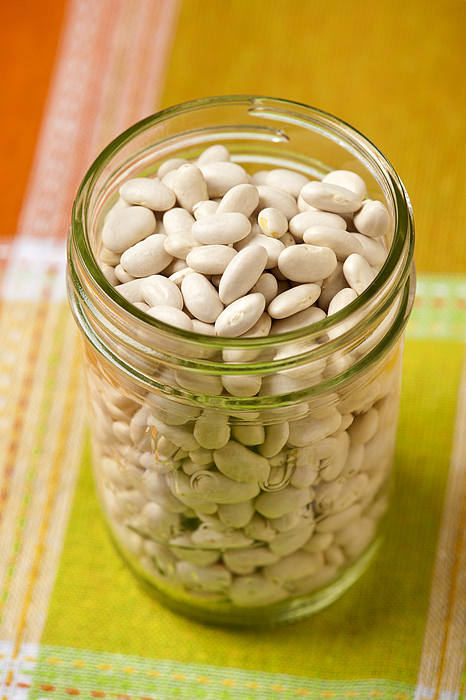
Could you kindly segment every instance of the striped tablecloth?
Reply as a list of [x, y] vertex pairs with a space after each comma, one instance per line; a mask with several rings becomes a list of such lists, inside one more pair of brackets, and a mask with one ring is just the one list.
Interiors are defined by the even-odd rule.
[[[72, 697], [130, 700], [219, 699], [360, 698], [454, 700], [464, 696], [466, 628], [466, 208], [465, 184], [466, 100], [466, 1], [369, 0], [135, 0], [3, 0], [0, 10], [1, 56], [5, 74], [0, 102], [2, 169], [0, 175], [3, 221], [0, 243], [0, 674], [2, 697], [18, 700]], [[336, 114], [370, 137], [394, 164], [412, 197], [417, 225], [418, 296], [408, 329], [397, 458], [396, 507], [390, 512], [390, 535], [370, 570], [341, 600], [308, 620], [265, 631], [215, 629], [174, 615], [142, 592], [109, 543], [100, 518], [90, 475], [79, 338], [65, 301], [65, 241], [74, 193], [88, 165], [107, 142], [129, 125], [162, 107], [203, 96], [231, 93], [267, 94], [303, 102]]]

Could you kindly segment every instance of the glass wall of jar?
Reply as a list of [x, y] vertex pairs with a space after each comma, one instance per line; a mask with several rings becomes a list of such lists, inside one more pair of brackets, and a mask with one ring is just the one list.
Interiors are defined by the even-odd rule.
[[[84, 178], [74, 206], [69, 241], [68, 289], [72, 311], [84, 338], [85, 366], [89, 390], [95, 482], [105, 517], [116, 547], [142, 582], [169, 607], [207, 622], [235, 625], [253, 625], [300, 618], [325, 607], [345, 591], [364, 571], [380, 543], [380, 522], [388, 506], [397, 426], [404, 331], [413, 303], [415, 280], [413, 261], [414, 232], [410, 204], [402, 183], [385, 157], [361, 134], [336, 118], [304, 105], [251, 95], [199, 100], [167, 109], [133, 126], [103, 151]], [[226, 146], [233, 160], [250, 174], [284, 167], [318, 181], [333, 170], [352, 170], [365, 180], [369, 199], [383, 201], [390, 215], [390, 228], [382, 240], [386, 256], [373, 282], [350, 303], [332, 316], [321, 313], [311, 325], [248, 337], [232, 338], [182, 330], [151, 317], [120, 294], [103, 273], [101, 234], [123, 183], [134, 177], [156, 177], [160, 165], [176, 157], [192, 163], [212, 144]]]

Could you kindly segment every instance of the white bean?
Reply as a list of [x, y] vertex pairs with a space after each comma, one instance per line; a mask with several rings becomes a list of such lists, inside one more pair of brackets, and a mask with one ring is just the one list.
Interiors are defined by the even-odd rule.
[[[175, 371], [175, 378], [178, 384], [182, 387], [197, 394], [204, 394], [218, 396], [222, 394], [223, 390], [223, 386], [220, 377], [215, 375], [201, 374], [197, 374], [192, 372], [181, 370]], [[193, 329], [192, 323], [191, 326], [188, 330]]]
[[[355, 504], [347, 509], [336, 514], [330, 515], [319, 521], [316, 527], [317, 532], [322, 533], [331, 532], [335, 532], [344, 528], [360, 516], [362, 508], [360, 504]], [[340, 544], [337, 540], [336, 544]]]
[[186, 561], [181, 561], [176, 564], [176, 574], [181, 582], [189, 589], [212, 592], [226, 592], [231, 584], [232, 578], [230, 571], [224, 566], [220, 564], [213, 564], [209, 566], [201, 566], [190, 563]]
[[[303, 517], [299, 509], [298, 511], [287, 514], [278, 518], [269, 519], [270, 523], [277, 533], [286, 532], [295, 528], [303, 521]], [[276, 476], [270, 476], [268, 482], [269, 484], [280, 484], [283, 480], [283, 475], [285, 471], [284, 467], [279, 468], [275, 468], [271, 471], [276, 472]]]
[[315, 226], [327, 226], [337, 228], [342, 230], [346, 230], [346, 221], [340, 216], [336, 214], [328, 212], [316, 211], [301, 212], [291, 219], [289, 223], [289, 230], [295, 237], [302, 240], [305, 231], [309, 228]]
[[352, 191], [341, 186], [317, 181], [312, 181], [305, 185], [302, 189], [300, 193], [305, 202], [319, 209], [338, 214], [356, 212], [362, 207], [362, 201], [360, 197]]
[[372, 439], [376, 433], [379, 425], [379, 416], [378, 411], [374, 408], [371, 409], [356, 416], [348, 431], [353, 445], [358, 445], [363, 444]]
[[234, 245], [236, 250], [240, 251], [247, 247], [259, 245], [265, 248], [268, 254], [267, 262], [265, 266], [268, 270], [276, 267], [280, 255], [285, 249], [285, 245], [280, 240], [272, 238], [261, 233], [252, 231], [249, 235]]
[[345, 556], [342, 549], [335, 545], [331, 545], [325, 552], [325, 561], [329, 564], [337, 567], [341, 567], [345, 562]]
[[161, 179], [169, 172], [173, 170], [177, 170], [180, 166], [189, 162], [187, 159], [174, 157], [163, 162], [159, 167], [157, 171], [157, 176]]
[[375, 278], [376, 274], [364, 257], [357, 254], [351, 254], [345, 261], [343, 265], [343, 272], [348, 283], [353, 290], [359, 295], [369, 286]]
[[[230, 428], [225, 417], [209, 409], [205, 409], [197, 420], [194, 429], [194, 435], [199, 444], [202, 447], [209, 450], [214, 450], [222, 447], [228, 443], [230, 436]], [[211, 455], [212, 461], [214, 458], [213, 451]]]
[[270, 333], [272, 335], [287, 332], [313, 324], [326, 318], [325, 312], [319, 308], [315, 307], [310, 307], [281, 320], [274, 320]]
[[386, 259], [387, 254], [383, 244], [379, 241], [375, 239], [359, 233], [351, 233], [361, 244], [363, 249], [363, 255], [371, 266], [382, 266]]
[[267, 311], [273, 319], [283, 319], [298, 313], [311, 306], [319, 297], [321, 289], [318, 285], [311, 283], [309, 284], [301, 284], [280, 294], [274, 298], [268, 306]]
[[286, 248], [292, 245], [296, 245], [296, 241], [293, 235], [288, 231], [278, 239], [285, 247]]
[[301, 213], [313, 211], [315, 212], [320, 211], [320, 210], [315, 207], [314, 207], [306, 202], [305, 201], [300, 193], [297, 199], [297, 203], [300, 214]]
[[256, 187], [259, 185], [265, 185], [270, 172], [269, 170], [260, 170], [258, 171], [257, 171], [251, 175], [251, 181]]
[[196, 203], [193, 208], [193, 213], [195, 220], [198, 220], [205, 217], [216, 213], [218, 209], [219, 202], [212, 200], [207, 200]]
[[288, 220], [284, 213], [280, 210], [272, 207], [268, 207], [259, 212], [258, 217], [258, 223], [263, 233], [272, 238], [281, 238], [288, 230]]
[[186, 269], [187, 266], [186, 261], [178, 258], [173, 258], [172, 262], [161, 272], [162, 275], [169, 278], [174, 274]]
[[236, 254], [227, 266], [222, 276], [219, 287], [219, 295], [220, 299], [224, 304], [228, 304], [244, 296], [256, 283], [263, 272], [268, 259], [267, 251], [262, 246], [258, 245], [245, 248]]
[[223, 197], [218, 206], [217, 213], [239, 212], [249, 217], [257, 207], [259, 200], [259, 194], [257, 188], [251, 184], [239, 184], [228, 190]]
[[119, 192], [120, 196], [129, 203], [133, 205], [140, 205], [156, 211], [165, 211], [174, 206], [176, 199], [175, 193], [158, 179], [139, 177], [128, 180], [120, 187]]
[[365, 473], [360, 473], [352, 478], [346, 480], [334, 501], [333, 506], [333, 512], [338, 512], [344, 510], [349, 507], [363, 496], [369, 484], [369, 476]]
[[334, 533], [315, 533], [311, 538], [303, 547], [302, 550], [309, 553], [322, 552], [324, 551], [331, 545], [334, 538]]
[[263, 574], [266, 579], [277, 584], [284, 586], [297, 580], [315, 574], [324, 565], [323, 556], [319, 553], [309, 553], [301, 551], [297, 551], [284, 557], [278, 562], [264, 566], [263, 570]]
[[132, 206], [116, 213], [105, 223], [102, 232], [102, 241], [104, 246], [113, 253], [122, 253], [130, 247], [154, 233], [156, 226], [156, 220], [152, 211], [146, 207], [136, 206]]
[[263, 444], [265, 437], [265, 431], [264, 426], [257, 424], [251, 425], [237, 424], [232, 426], [232, 437], [238, 442], [247, 447], [253, 447]]
[[173, 189], [176, 195], [177, 200], [181, 207], [187, 210], [191, 213], [195, 204], [200, 201], [205, 200], [209, 198], [207, 187], [203, 174], [199, 168], [195, 164], [187, 163], [176, 169], [173, 181]]
[[390, 216], [388, 211], [384, 204], [377, 200], [365, 200], [360, 210], [354, 216], [353, 221], [358, 232], [372, 238], [378, 238], [387, 234], [390, 228]]
[[157, 306], [149, 309], [146, 313], [156, 319], [180, 329], [185, 330], [192, 331], [193, 327], [190, 319], [183, 311], [171, 306]]
[[149, 418], [150, 424], [154, 426], [157, 432], [161, 434], [173, 443], [187, 451], [196, 449], [198, 447], [198, 443], [193, 434], [192, 426], [188, 425], [172, 425], [166, 424], [152, 416]]
[[118, 285], [117, 289], [118, 293], [131, 303], [138, 302], [142, 302], [143, 298], [141, 293], [140, 288], [142, 282], [142, 278], [138, 278], [123, 284]]
[[341, 477], [350, 477], [355, 475], [361, 468], [363, 464], [365, 449], [363, 444], [355, 445], [351, 444], [349, 448], [347, 459], [344, 467], [341, 473]]
[[260, 185], [257, 187], [259, 194], [259, 201], [257, 209], [258, 212], [266, 208], [272, 208], [280, 210], [286, 217], [289, 220], [298, 214], [299, 210], [294, 197], [283, 190], [267, 185]]
[[280, 452], [287, 442], [289, 433], [289, 427], [287, 422], [280, 423], [269, 425], [265, 427], [265, 441], [259, 446], [259, 451], [264, 457], [269, 458], [275, 456]]
[[[193, 328], [194, 332], [201, 334], [215, 336], [215, 328], [214, 324], [210, 323], [206, 323], [195, 318], [192, 319]], [[215, 350], [210, 351], [209, 348], [201, 351], [204, 357], [214, 356]], [[199, 357], [201, 356], [199, 353]]]
[[165, 249], [170, 255], [185, 261], [187, 257], [192, 250], [201, 245], [190, 232], [177, 232], [166, 237], [164, 244]]
[[264, 272], [266, 273], [261, 274], [258, 280], [255, 285], [250, 289], [251, 293], [262, 293], [266, 301], [268, 305], [277, 294], [278, 290], [278, 284], [276, 278], [270, 273]]
[[340, 311], [357, 298], [357, 293], [353, 289], [349, 288], [345, 288], [338, 291], [330, 302], [328, 309], [327, 315], [329, 316], [334, 314]]
[[170, 188], [172, 190], [174, 190], [174, 181], [176, 174], [177, 169], [173, 169], [171, 170], [170, 170], [165, 174], [161, 180], [163, 184]]
[[329, 248], [305, 244], [298, 246], [292, 246], [285, 249], [281, 252], [278, 261], [278, 268], [288, 279], [302, 283], [309, 283], [318, 281], [327, 277], [333, 272], [337, 264], [337, 259], [335, 253]]
[[[189, 455], [192, 461], [200, 466], [211, 465], [213, 464], [213, 450], [202, 446], [201, 446], [196, 449], [190, 452]], [[199, 441], [198, 439], [199, 444], [201, 444]]]
[[191, 233], [197, 241], [203, 244], [227, 244], [234, 243], [246, 237], [249, 233], [251, 229], [251, 224], [248, 218], [243, 214], [235, 212], [219, 214], [216, 213], [198, 220], [192, 226]]
[[213, 275], [222, 274], [232, 260], [238, 254], [235, 249], [226, 245], [205, 245], [193, 249], [188, 255], [185, 262], [194, 270], [199, 273], [206, 275]]
[[[252, 350], [248, 349], [223, 349], [223, 359], [227, 362], [238, 363], [251, 361], [262, 354], [262, 348]], [[268, 335], [273, 321], [265, 311], [259, 318], [257, 322], [246, 332], [237, 338], [249, 338], [264, 337]]]
[[195, 493], [204, 499], [215, 502], [217, 504], [235, 504], [250, 500], [258, 495], [260, 488], [257, 483], [249, 483], [238, 481], [218, 472], [206, 471], [200, 471], [194, 477], [194, 485]]
[[311, 500], [310, 490], [296, 489], [292, 486], [288, 486], [278, 491], [262, 492], [259, 496], [256, 502], [256, 511], [267, 518], [277, 518], [292, 512], [299, 508], [308, 504]]
[[194, 272], [192, 268], [185, 266], [184, 268], [176, 272], [169, 276], [169, 280], [175, 284], [181, 290], [181, 285], [184, 279], [190, 274]]
[[361, 200], [364, 200], [366, 196], [367, 190], [366, 184], [363, 178], [351, 171], [345, 170], [333, 170], [322, 178], [322, 182], [338, 185], [347, 189], [353, 192], [359, 196]]
[[363, 255], [363, 247], [353, 235], [340, 228], [325, 226], [312, 226], [304, 232], [303, 237], [304, 243], [318, 246], [330, 247], [336, 255], [337, 259], [343, 261], [351, 254], [356, 253]]
[[276, 553], [271, 552], [269, 548], [263, 546], [237, 550], [230, 550], [223, 555], [223, 560], [226, 565], [234, 574], [243, 575], [247, 575], [253, 573], [257, 567], [260, 567], [274, 564], [279, 561], [280, 557]]
[[222, 162], [230, 161], [230, 153], [228, 149], [221, 144], [215, 144], [203, 150], [197, 160], [198, 168], [209, 163]]
[[357, 535], [353, 538], [345, 545], [344, 550], [347, 557], [351, 560], [355, 560], [362, 554], [374, 538], [376, 531], [376, 525], [373, 519], [368, 517], [369, 518], [361, 518], [361, 520]]
[[261, 387], [262, 381], [261, 377], [257, 375], [222, 375], [221, 379], [224, 387], [232, 396], [239, 397], [251, 397], [256, 395], [259, 391]]
[[215, 162], [200, 166], [203, 174], [207, 187], [208, 197], [201, 197], [198, 201], [209, 198], [222, 197], [233, 187], [240, 184], [249, 184], [249, 177], [246, 171], [238, 164], [231, 162]]
[[185, 535], [179, 536], [181, 537], [173, 538], [170, 542], [170, 551], [174, 554], [177, 559], [199, 566], [208, 566], [217, 562], [220, 556], [219, 552], [211, 551], [203, 551], [194, 546], [190, 537]]
[[214, 286], [201, 274], [194, 272], [184, 278], [181, 284], [181, 290], [186, 307], [193, 316], [206, 323], [214, 323], [222, 312], [224, 307]]
[[239, 607], [253, 607], [271, 604], [279, 601], [289, 596], [287, 591], [281, 587], [273, 583], [268, 581], [262, 576], [258, 574], [253, 574], [255, 575], [239, 577], [233, 581], [230, 591], [230, 596], [233, 604]]
[[255, 513], [254, 500], [250, 499], [237, 504], [220, 504], [218, 508], [218, 517], [227, 527], [242, 528], [248, 525], [251, 521]]
[[341, 414], [336, 410], [326, 418], [322, 419], [315, 418], [311, 415], [296, 421], [290, 421], [289, 425], [290, 429], [289, 442], [296, 447], [302, 447], [323, 439], [337, 430], [341, 422]]
[[282, 189], [289, 193], [295, 198], [297, 198], [303, 186], [309, 182], [309, 178], [298, 172], [282, 168], [277, 168], [267, 171], [264, 184], [270, 185], [270, 187]]
[[126, 272], [126, 271], [120, 263], [114, 269], [113, 267], [115, 277], [117, 281], [117, 285], [121, 283], [126, 283], [135, 279], [135, 277]]
[[231, 337], [237, 337], [242, 335], [252, 328], [260, 318], [265, 308], [265, 299], [262, 294], [254, 293], [238, 299], [226, 307], [218, 317], [215, 323], [216, 334], [220, 336]]
[[270, 549], [281, 556], [286, 556], [296, 552], [303, 547], [312, 535], [315, 529], [315, 523], [307, 521], [299, 524], [298, 526], [288, 531], [279, 533], [269, 544]]
[[142, 280], [140, 290], [144, 301], [152, 308], [160, 305], [174, 307], [181, 310], [183, 307], [183, 299], [180, 291], [174, 282], [161, 275], [153, 275]]
[[180, 207], [176, 207], [164, 213], [163, 218], [163, 224], [166, 235], [171, 235], [177, 233], [184, 233], [188, 234], [191, 232], [191, 228], [195, 220], [194, 218], [187, 210]]
[[332, 457], [321, 465], [321, 470], [320, 472], [322, 480], [329, 482], [339, 477], [345, 465], [347, 459], [350, 443], [349, 435], [345, 432], [339, 434], [335, 439], [337, 443], [337, 449], [333, 457]]
[[267, 480], [270, 470], [269, 462], [262, 456], [244, 446], [236, 441], [230, 440], [226, 445], [214, 451], [214, 460], [216, 465], [220, 472], [226, 476], [237, 481], [249, 483], [264, 482]]
[[256, 513], [248, 524], [243, 528], [245, 535], [252, 538], [255, 540], [269, 542], [275, 538], [277, 534], [268, 521], [258, 514]]
[[142, 509], [140, 514], [141, 522], [143, 529], [155, 537], [166, 542], [182, 532], [181, 522], [179, 514], [172, 513], [163, 509], [160, 505], [154, 502], [147, 502]]
[[102, 246], [99, 253], [99, 259], [101, 263], [114, 267], [119, 264], [121, 255], [120, 253], [115, 253]]

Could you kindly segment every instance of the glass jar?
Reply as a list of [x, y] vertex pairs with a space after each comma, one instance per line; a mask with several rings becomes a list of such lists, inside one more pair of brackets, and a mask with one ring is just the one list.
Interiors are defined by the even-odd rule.
[[[140, 580], [170, 608], [206, 622], [230, 625], [255, 625], [297, 619], [323, 608], [342, 594], [363, 573], [381, 541], [380, 521], [389, 503], [399, 401], [404, 331], [413, 303], [415, 280], [413, 257], [414, 234], [411, 207], [402, 183], [386, 158], [359, 132], [336, 118], [310, 107], [282, 100], [253, 96], [231, 96], [197, 100], [167, 109], [136, 124], [112, 142], [93, 163], [80, 186], [74, 206], [69, 239], [68, 290], [72, 311], [83, 336], [86, 373], [89, 391], [95, 483], [106, 521], [116, 547]], [[365, 179], [369, 197], [384, 202], [391, 216], [390, 231], [384, 238], [386, 259], [375, 279], [354, 301], [340, 311], [303, 328], [263, 337], [223, 338], [181, 330], [157, 320], [128, 302], [107, 280], [98, 261], [103, 223], [117, 200], [119, 187], [129, 178], [155, 176], [160, 164], [176, 156], [193, 162], [212, 143], [227, 146], [232, 158], [250, 173], [275, 168], [291, 169], [317, 181], [334, 169], [353, 170]]]

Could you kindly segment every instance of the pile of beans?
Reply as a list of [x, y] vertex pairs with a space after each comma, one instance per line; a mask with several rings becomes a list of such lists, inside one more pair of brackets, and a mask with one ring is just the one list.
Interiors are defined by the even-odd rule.
[[[332, 171], [320, 181], [311, 181], [303, 174], [283, 169], [259, 172], [251, 177], [239, 164], [231, 162], [229, 152], [223, 146], [211, 146], [201, 155], [196, 164], [173, 159], [165, 162], [159, 169], [157, 178], [133, 178], [120, 187], [120, 199], [111, 211], [103, 229], [100, 257], [106, 277], [126, 299], [151, 316], [185, 330], [227, 337], [257, 336], [280, 332], [309, 324], [341, 309], [358, 295], [372, 282], [386, 257], [385, 247], [380, 239], [389, 231], [390, 216], [382, 202], [365, 199], [366, 186], [361, 177], [350, 171]], [[313, 309], [299, 318], [295, 315], [308, 309]]]
[[[296, 405], [257, 411], [214, 410], [152, 394], [130, 396], [104, 377], [91, 357], [89, 376], [96, 442], [97, 483], [112, 527], [125, 548], [139, 561], [156, 585], [172, 594], [224, 602], [242, 607], [265, 605], [311, 592], [331, 582], [366, 550], [376, 534], [376, 523], [387, 507], [384, 486], [391, 468], [396, 428], [401, 354], [396, 346], [378, 366], [372, 367], [344, 388]], [[99, 258], [105, 276], [125, 299], [156, 319], [188, 331], [231, 338], [263, 337], [307, 326], [339, 311], [361, 294], [374, 279], [386, 258], [385, 238], [391, 219], [383, 203], [366, 198], [366, 184], [355, 172], [333, 170], [320, 181], [312, 181], [300, 173], [279, 168], [249, 175], [242, 166], [231, 161], [228, 149], [216, 144], [206, 149], [194, 163], [176, 157], [161, 164], [156, 177], [128, 179], [119, 189], [120, 198], [107, 215], [102, 231]], [[176, 370], [170, 380], [179, 387], [212, 396], [245, 397], [273, 395], [317, 383], [347, 367], [345, 356], [332, 363], [323, 361], [268, 375], [196, 375]], [[252, 355], [240, 350], [223, 350], [224, 363], [243, 362]]]

